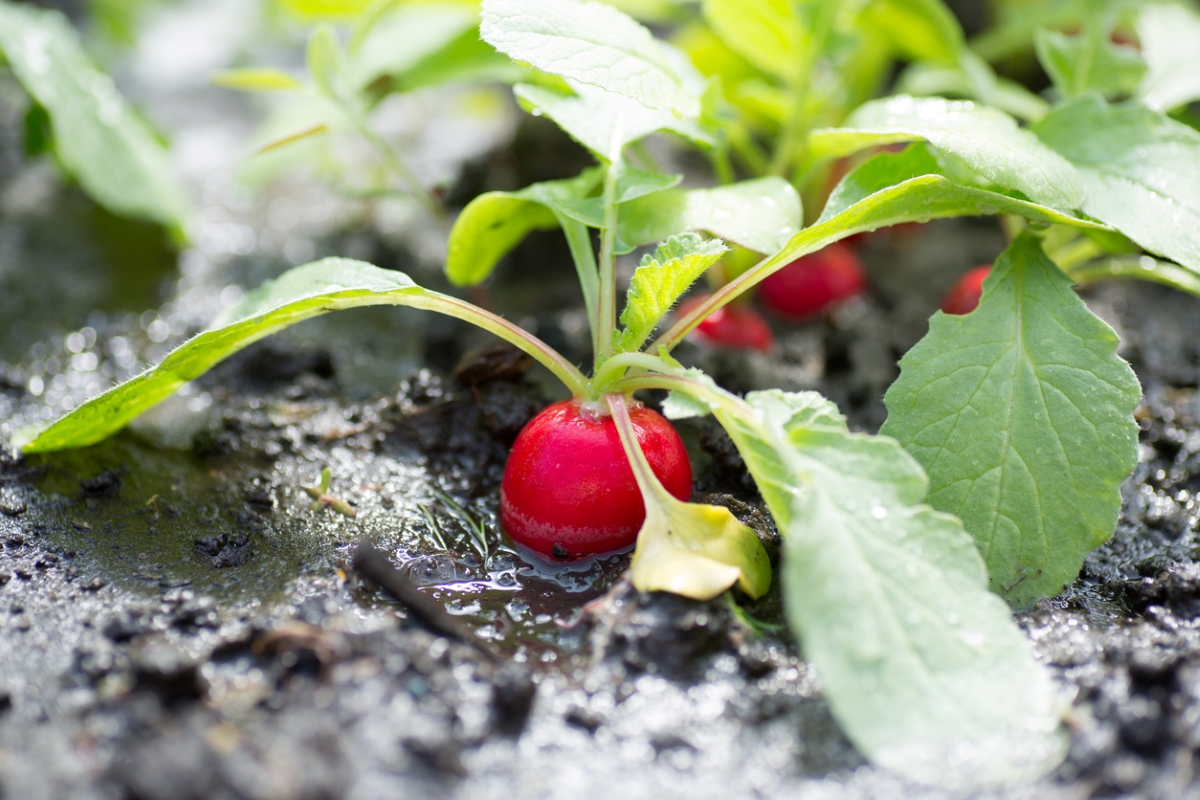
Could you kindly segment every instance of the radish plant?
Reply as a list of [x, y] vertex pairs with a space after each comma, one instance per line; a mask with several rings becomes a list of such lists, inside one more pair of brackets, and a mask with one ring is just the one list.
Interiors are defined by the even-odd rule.
[[[667, 422], [637, 404], [637, 391], [668, 390], [663, 413], [672, 418], [711, 414], [729, 431], [784, 538], [780, 575], [788, 619], [845, 732], [870, 760], [917, 780], [960, 785], [994, 784], [1042, 775], [1065, 753], [1064, 706], [1009, 611], [1058, 592], [1077, 575], [1084, 556], [1115, 530], [1122, 482], [1136, 462], [1138, 382], [1117, 352], [1117, 337], [1072, 291], [1072, 277], [1132, 258], [1143, 276], [1186, 288], [1197, 284], [1200, 260], [1200, 134], [1142, 98], [1114, 104], [1081, 79], [1025, 128], [997, 105], [904, 95], [863, 103], [830, 128], [811, 125], [809, 95], [858, 75], [844, 59], [847, 3], [705, 2], [717, 33], [795, 96], [773, 159], [777, 172], [802, 179], [808, 168], [885, 144], [908, 143], [904, 150], [873, 155], [844, 176], [812, 225], [804, 227], [800, 197], [788, 180], [772, 175], [705, 189], [680, 189], [681, 177], [631, 163], [626, 153], [650, 133], [666, 132], [705, 152], [728, 179], [727, 154], [748, 131], [729, 123], [719, 83], [705, 78], [683, 53], [610, 6], [566, 0], [484, 0], [479, 33], [486, 42], [543, 77], [512, 90], [524, 108], [552, 120], [595, 155], [597, 164], [575, 177], [479, 196], [459, 214], [450, 236], [445, 273], [458, 286], [478, 284], [533, 229], [559, 228], [566, 236], [591, 328], [594, 358], [586, 373], [519, 326], [457, 298], [421, 288], [405, 275], [347, 259], [328, 259], [291, 270], [257, 290], [154, 368], [20, 439], [26, 454], [98, 443], [226, 356], [286, 326], [332, 310], [387, 304], [423, 308], [471, 322], [523, 349], [563, 382], [574, 398], [539, 414], [518, 439], [503, 485], [502, 518], [511, 535], [550, 557], [568, 557], [637, 540], [631, 567], [635, 587], [710, 599], [735, 585], [757, 598], [776, 580], [756, 535], [722, 508], [688, 503], [690, 471]], [[857, 233], [936, 218], [1007, 214], [1017, 234], [986, 277], [977, 309], [960, 316], [934, 315], [928, 335], [901, 362], [901, 375], [885, 397], [890, 416], [880, 436], [851, 432], [836, 407], [815, 393], [756, 392], [739, 398], [674, 360], [670, 352], [701, 322], [794, 261]], [[891, 21], [882, 32], [920, 31], [895, 46], [922, 41], [980, 75], [951, 16], [937, 3], [888, 1], [853, 6]], [[764, 256], [666, 325], [661, 324], [683, 293], [727, 252], [727, 242]], [[656, 246], [644, 255], [619, 310], [615, 258], [645, 245]], [[1084, 49], [1065, 48], [1064, 62], [1086, 71]], [[336, 86], [340, 62], [334, 58], [325, 79]], [[1109, 258], [1110, 249], [1153, 252]], [[1172, 86], [1172, 103], [1192, 94]]]

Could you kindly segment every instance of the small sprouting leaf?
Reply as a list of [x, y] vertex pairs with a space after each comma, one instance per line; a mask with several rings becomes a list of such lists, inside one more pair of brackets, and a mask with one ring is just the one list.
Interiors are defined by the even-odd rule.
[[1200, 99], [1200, 48], [1196, 47], [1200, 39], [1200, 13], [1183, 5], [1148, 5], [1142, 9], [1137, 22], [1137, 31], [1142, 47], [1142, 55], [1148, 67], [1147, 71], [1137, 91], [1138, 97], [1147, 105], [1156, 110], [1165, 112]]
[[869, 146], [908, 140], [924, 140], [940, 150], [960, 158], [997, 186], [1021, 192], [1027, 200], [1062, 210], [1079, 208], [1083, 197], [1081, 178], [1068, 161], [1020, 127], [1006, 113], [967, 101], [952, 101], [939, 98], [915, 98], [904, 95], [865, 104], [850, 115], [843, 127], [817, 130], [810, 135], [810, 149], [813, 156], [844, 156]]
[[1053, 684], [1003, 602], [989, 591], [982, 559], [957, 519], [923, 505], [927, 482], [920, 466], [891, 438], [850, 433], [833, 405], [813, 393], [788, 394], [775, 390], [747, 395], [748, 409], [730, 396], [713, 409], [737, 445], [784, 538], [781, 575], [788, 618], [806, 657], [818, 670], [833, 713], [848, 736], [869, 760], [917, 781], [954, 786], [996, 785], [1043, 775], [1063, 759], [1066, 741], [1059, 731], [1060, 703]]
[[700, 110], [699, 100], [673, 65], [666, 51], [642, 25], [611, 6], [574, 0], [484, 0], [482, 7], [481, 37], [516, 61], [529, 64], [541, 70], [627, 96], [650, 108], [672, 110], [686, 116], [695, 116]]
[[1146, 71], [1146, 65], [1135, 48], [1111, 43], [1107, 37], [1091, 37], [1085, 34], [1067, 35], [1054, 31], [1038, 30], [1035, 41], [1039, 60], [1059, 92], [1065, 97], [1073, 97], [1088, 91], [1098, 91], [1106, 96], [1127, 95], [1136, 87]]
[[1121, 505], [1120, 486], [1137, 460], [1137, 426], [1132, 416], [1141, 392], [1131, 368], [1116, 355], [1118, 336], [1073, 292], [1071, 282], [1044, 254], [1036, 237], [1023, 233], [997, 261], [986, 281], [978, 309], [964, 316], [934, 315], [929, 332], [900, 362], [901, 374], [885, 396], [889, 417], [881, 432], [896, 437], [924, 466], [931, 480], [929, 502], [936, 508], [960, 516], [986, 560], [993, 589], [1018, 607], [1057, 593], [1077, 576], [1085, 556], [1112, 535]]
[[322, 24], [314, 29], [310, 36], [307, 48], [306, 65], [314, 81], [326, 95], [332, 98], [342, 97], [345, 92], [344, 84], [346, 69], [345, 57], [335, 32], [328, 24]]
[[682, 502], [668, 496], [647, 504], [646, 519], [638, 534], [637, 543], [630, 566], [633, 585], [640, 591], [665, 591], [698, 600], [711, 600], [736, 583], [750, 598], [757, 598], [768, 592], [772, 579], [771, 564], [760, 540], [753, 530], [736, 519], [727, 507]]
[[615, 335], [614, 352], [631, 352], [639, 350], [656, 326], [683, 293], [714, 263], [729, 249], [720, 240], [705, 240], [695, 233], [684, 233], [672, 237], [662, 244], [653, 255], [647, 254], [632, 277], [621, 319], [624, 329]]
[[616, 159], [625, 146], [657, 131], [671, 131], [707, 148], [715, 147], [714, 138], [693, 120], [681, 119], [669, 111], [648, 108], [622, 95], [584, 84], [567, 81], [575, 94], [566, 94], [549, 88], [525, 84], [514, 87], [514, 95], [529, 108], [545, 114], [567, 133], [600, 158], [609, 161]]
[[564, 221], [577, 225], [574, 221], [557, 214], [556, 203], [567, 199], [584, 197], [599, 185], [603, 175], [599, 169], [590, 169], [575, 178], [533, 184], [517, 192], [488, 192], [474, 199], [464, 208], [455, 222], [449, 238], [445, 272], [450, 281], [457, 286], [474, 285], [486, 279], [500, 259], [533, 230], [552, 228]]
[[474, 323], [525, 350], [578, 392], [586, 384], [578, 370], [535, 340], [515, 326], [455, 298], [420, 288], [406, 274], [347, 259], [330, 258], [292, 269], [250, 293], [240, 304], [224, 312], [204, 331], [169, 354], [159, 365], [88, 401], [55, 422], [39, 430], [19, 431], [13, 443], [27, 452], [42, 452], [93, 445], [120, 430], [129, 422], [225, 358], [271, 334], [309, 318], [342, 309], [378, 305], [401, 305], [431, 310]]
[[807, 33], [791, 0], [703, 0], [703, 15], [723, 44], [762, 71], [787, 81], [799, 80], [805, 52], [810, 46]]
[[1200, 272], [1200, 156], [1200, 132], [1137, 103], [1110, 105], [1097, 95], [1087, 95], [1058, 108], [1031, 129], [1043, 141], [1073, 163], [1085, 189], [1083, 212], [1112, 226], [1148, 250], [1165, 256]]
[[878, 32], [894, 49], [908, 59], [956, 63], [964, 44], [963, 30], [952, 11], [940, 0], [878, 0], [867, 4], [857, 20], [857, 26]]
[[165, 150], [150, 127], [132, 111], [111, 80], [89, 61], [74, 30], [60, 13], [0, 0], [0, 56], [5, 57], [15, 76], [34, 101], [48, 112], [53, 133], [53, 143], [61, 164], [97, 202], [116, 214], [155, 220], [181, 231], [188, 213], [187, 197]]
[[277, 69], [261, 68], [244, 68], [220, 71], [211, 76], [210, 82], [215, 85], [243, 91], [270, 92], [302, 90], [305, 85], [289, 73]]

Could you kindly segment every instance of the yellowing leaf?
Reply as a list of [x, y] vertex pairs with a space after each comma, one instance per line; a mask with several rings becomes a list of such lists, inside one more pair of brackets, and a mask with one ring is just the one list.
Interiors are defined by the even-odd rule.
[[769, 559], [755, 532], [737, 520], [728, 509], [720, 506], [687, 503], [663, 498], [659, 504], [647, 504], [647, 518], [640, 531], [631, 566], [633, 584], [640, 591], [665, 591], [699, 600], [712, 599], [736, 583], [752, 598], [760, 597], [770, 588], [772, 577]]

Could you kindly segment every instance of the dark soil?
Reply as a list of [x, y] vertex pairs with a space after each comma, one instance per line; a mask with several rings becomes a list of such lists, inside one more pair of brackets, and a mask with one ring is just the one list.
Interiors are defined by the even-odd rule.
[[[227, 285], [251, 286], [285, 268], [298, 238], [307, 255], [348, 254], [411, 272], [424, 286], [445, 286], [416, 229], [391, 238], [369, 227], [369, 209], [308, 197], [296, 222], [280, 223], [279, 207], [235, 194], [210, 202], [203, 244], [183, 253], [177, 275], [154, 236], [135, 230], [141, 266], [123, 270], [88, 201], [44, 175], [21, 173], [38, 204], [9, 202], [0, 226], [0, 798], [529, 798], [942, 797], [866, 765], [833, 722], [817, 677], [782, 626], [777, 594], [744, 608], [634, 592], [623, 578], [627, 554], [553, 566], [521, 554], [496, 530], [496, 498], [508, 447], [523, 424], [558, 392], [545, 375], [459, 323], [396, 309], [373, 309], [315, 320], [246, 350], [116, 438], [88, 450], [20, 460], [2, 446], [18, 427], [58, 413], [155, 361], [229, 302]], [[995, 797], [1200, 797], [1194, 772], [1200, 741], [1200, 511], [1200, 303], [1153, 285], [1094, 286], [1084, 296], [1117, 330], [1145, 388], [1140, 465], [1125, 486], [1121, 526], [1065, 593], [1018, 618], [1071, 699], [1072, 753], [1054, 776]], [[897, 360], [921, 335], [945, 288], [966, 269], [994, 258], [1004, 244], [994, 220], [968, 220], [872, 237], [864, 246], [872, 291], [823, 320], [777, 330], [780, 345], [770, 356], [680, 348], [730, 389], [817, 389], [836, 401], [857, 429], [876, 430]], [[561, 237], [533, 236], [478, 296], [577, 359], [587, 348], [577, 293]], [[777, 554], [778, 539], [727, 438], [709, 420], [682, 423], [696, 469], [698, 493], [733, 508]], [[486, 156], [468, 166], [451, 199], [571, 173], [580, 153], [534, 120], [517, 134], [541, 159]], [[353, 520], [307, 495], [325, 466], [334, 474], [330, 493], [354, 510]], [[23, 167], [0, 136], [0, 178], [11, 189]], [[387, 560], [355, 563], [355, 546], [365, 539]], [[233, 245], [242, 228], [261, 231], [251, 253]]]

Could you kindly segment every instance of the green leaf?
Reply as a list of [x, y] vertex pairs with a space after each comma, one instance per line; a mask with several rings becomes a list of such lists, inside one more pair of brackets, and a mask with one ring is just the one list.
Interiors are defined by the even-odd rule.
[[456, 82], [483, 83], [503, 83], [512, 84], [529, 79], [530, 70], [515, 64], [508, 58], [478, 38], [478, 29], [473, 26], [438, 50], [430, 53], [398, 74], [392, 76], [394, 91], [409, 92], [419, 88]]
[[303, 20], [326, 19], [340, 20], [354, 17], [366, 10], [372, 0], [276, 0], [286, 11]]
[[211, 76], [210, 82], [215, 85], [243, 91], [270, 92], [302, 90], [305, 85], [290, 74], [281, 70], [265, 68], [244, 68], [220, 71]]
[[781, 574], [788, 618], [807, 660], [816, 666], [834, 714], [847, 735], [869, 760], [919, 782], [958, 786], [996, 785], [1043, 775], [1063, 759], [1066, 741], [1059, 731], [1060, 698], [1004, 603], [988, 591], [983, 562], [958, 520], [923, 505], [927, 482], [919, 465], [891, 438], [850, 433], [835, 407], [814, 393], [788, 394], [776, 390], [748, 394], [743, 412], [733, 398], [714, 404], [714, 412], [737, 445], [784, 538]]
[[1110, 97], [1130, 94], [1146, 73], [1146, 64], [1134, 48], [1111, 43], [1107, 38], [1091, 37], [1084, 34], [1069, 35], [1047, 30], [1038, 30], [1035, 41], [1038, 58], [1058, 91], [1065, 97], [1073, 97], [1088, 91], [1096, 91]]
[[917, 142], [900, 153], [882, 153], [874, 156], [847, 175], [830, 196], [817, 223], [825, 223], [876, 194], [907, 181], [920, 178], [945, 177], [947, 181], [928, 184], [919, 192], [915, 187], [896, 202], [872, 208], [872, 216], [883, 213], [895, 213], [904, 205], [919, 214], [923, 211], [931, 212], [927, 217], [918, 217], [916, 221], [939, 217], [1004, 213], [1018, 215], [1040, 224], [1061, 224], [1087, 228], [1102, 228], [1096, 224], [1046, 206], [1014, 198], [1000, 192], [980, 175], [971, 171], [960, 162], [943, 154], [931, 152], [927, 145]]
[[1151, 108], [1165, 112], [1200, 99], [1200, 37], [1200, 13], [1181, 5], [1147, 5], [1141, 12], [1137, 22], [1137, 31], [1142, 47], [1142, 55], [1149, 67], [1137, 91], [1138, 97]]
[[[726, 240], [761, 253], [775, 252], [799, 229], [801, 218], [800, 200], [794, 189], [783, 179], [769, 177], [708, 189], [672, 189], [620, 204], [616, 253], [626, 253], [641, 245], [665, 240], [678, 233], [689, 231], [708, 231]], [[562, 210], [589, 227], [603, 227], [602, 205], [598, 197], [561, 203]]]
[[603, 160], [613, 161], [625, 146], [657, 131], [664, 130], [674, 132], [706, 148], [716, 147], [716, 141], [694, 121], [681, 119], [669, 111], [652, 109], [619, 94], [576, 82], [568, 81], [575, 94], [571, 95], [543, 87], [525, 84], [514, 87], [514, 95], [529, 109], [545, 114], [567, 133]]
[[348, 78], [350, 85], [361, 89], [380, 77], [402, 75], [426, 59], [436, 55], [470, 31], [472, 39], [477, 40], [477, 15], [468, 8], [438, 5], [402, 5], [384, 16], [374, 24], [348, 58]]
[[736, 584], [751, 598], [758, 598], [767, 592], [772, 582], [772, 571], [770, 561], [756, 533], [734, 517], [727, 507], [681, 502], [667, 495], [646, 504], [646, 519], [638, 533], [637, 542], [630, 566], [633, 585], [639, 591], [664, 591], [698, 600], [710, 600]]
[[705, 240], [693, 232], [673, 236], [661, 245], [653, 255], [647, 254], [633, 275], [620, 319], [624, 329], [616, 334], [614, 341], [614, 352], [637, 352], [654, 329], [682, 294], [714, 263], [729, 249], [720, 240]]
[[347, 259], [331, 258], [294, 268], [250, 293], [240, 305], [226, 311], [206, 330], [172, 352], [156, 367], [90, 400], [51, 425], [40, 430], [18, 432], [13, 444], [29, 453], [90, 446], [117, 432], [141, 413], [154, 406], [228, 356], [269, 335], [304, 320], [335, 310], [376, 305], [399, 305], [432, 310], [474, 323], [525, 350], [578, 393], [584, 390], [586, 380], [560, 356], [512, 324], [457, 299], [420, 288], [406, 274]]
[[727, 47], [764, 72], [789, 82], [798, 79], [804, 61], [803, 54], [810, 47], [809, 38], [791, 0], [703, 0], [704, 18]]
[[332, 98], [344, 97], [345, 91], [345, 76], [347, 69], [344, 53], [333, 29], [327, 24], [322, 24], [314, 29], [308, 41], [306, 61], [307, 68], [314, 81], [326, 95]]
[[1058, 108], [1031, 129], [1039, 138], [1074, 163], [1085, 190], [1083, 212], [1112, 226], [1147, 249], [1200, 272], [1200, 132], [1136, 103], [1111, 105], [1096, 95], [1085, 96]]
[[601, 170], [593, 168], [574, 178], [533, 184], [517, 192], [491, 192], [478, 196], [465, 207], [455, 222], [449, 238], [445, 274], [455, 286], [475, 285], [488, 277], [499, 260], [534, 229], [551, 229], [560, 223], [554, 207], [565, 199], [585, 196], [598, 186], [602, 178]]
[[[675, 347], [701, 321], [722, 305], [757, 284], [769, 275], [795, 260], [853, 234], [907, 222], [925, 222], [939, 218], [1007, 213], [1020, 215], [1043, 225], [1060, 224], [1091, 230], [1110, 230], [1104, 226], [991, 190], [957, 183], [966, 179], [982, 180], [981, 176], [970, 172], [964, 177], [961, 163], [952, 162], [945, 166], [924, 147], [907, 148], [902, 154], [879, 154], [849, 174], [833, 192], [819, 220], [798, 233], [771, 257], [738, 275], [709, 299], [713, 302], [696, 306], [656, 340], [652, 349]], [[943, 170], [949, 172], [954, 179], [942, 175]]]
[[1120, 486], [1137, 461], [1137, 426], [1132, 416], [1141, 392], [1131, 368], [1116, 355], [1118, 336], [1073, 292], [1071, 283], [1044, 254], [1037, 239], [1026, 232], [995, 263], [977, 310], [965, 316], [934, 315], [929, 332], [900, 362], [901, 374], [884, 398], [890, 414], [881, 432], [894, 436], [926, 467], [931, 483], [929, 502], [940, 510], [958, 515], [975, 538], [987, 564], [993, 589], [1016, 606], [1026, 606], [1043, 597], [1054, 595], [1076, 578], [1085, 556], [1113, 534], [1121, 504]]
[[940, 150], [962, 159], [971, 167], [1002, 188], [1017, 191], [1033, 202], [1059, 209], [1079, 209], [1083, 197], [1081, 180], [1072, 165], [1027, 131], [1019, 128], [1013, 119], [1003, 112], [967, 101], [951, 101], [938, 98], [915, 98], [902, 95], [865, 104], [851, 114], [842, 128], [815, 130], [810, 136], [810, 155], [815, 158], [845, 156], [867, 147], [899, 141], [924, 140]]
[[594, 2], [578, 2], [574, 0], [484, 0], [482, 7], [481, 37], [516, 61], [529, 64], [543, 71], [627, 96], [650, 108], [672, 110], [686, 116], [696, 116], [700, 108], [698, 97], [688, 86], [665, 49], [643, 26], [614, 8]]
[[857, 22], [858, 26], [879, 32], [891, 46], [909, 60], [930, 60], [951, 63], [956, 62], [964, 45], [962, 28], [949, 8], [940, 0], [878, 0], [867, 4]]
[[0, 53], [5, 56], [16, 77], [35, 102], [48, 111], [53, 131], [53, 140], [60, 163], [97, 202], [116, 214], [153, 220], [171, 226], [181, 234], [190, 206], [166, 151], [148, 125], [132, 111], [109, 77], [98, 70], [84, 53], [78, 38], [62, 14], [0, 0]]
[[948, 66], [935, 62], [919, 62], [908, 65], [896, 81], [895, 93], [925, 96], [933, 95], [971, 99], [996, 108], [1022, 120], [1034, 121], [1039, 120], [1049, 111], [1049, 105], [1045, 100], [1014, 81], [990, 75], [986, 86], [981, 87], [962, 66]]

